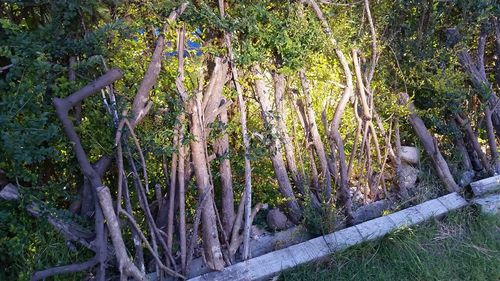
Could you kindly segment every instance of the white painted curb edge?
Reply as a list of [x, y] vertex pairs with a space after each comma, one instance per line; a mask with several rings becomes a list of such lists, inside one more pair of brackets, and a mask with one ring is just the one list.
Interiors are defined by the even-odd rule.
[[324, 236], [319, 237], [276, 251], [232, 265], [219, 272], [213, 272], [207, 273], [188, 280], [191, 281], [212, 280], [217, 281], [262, 280], [277, 275], [282, 271], [302, 264], [326, 258], [333, 253], [343, 250], [351, 246], [367, 241], [374, 240], [383, 236], [393, 230], [403, 227], [417, 224], [435, 217], [439, 217], [449, 212], [466, 206], [468, 203], [465, 199], [456, 193], [452, 193], [403, 210], [362, 223]]

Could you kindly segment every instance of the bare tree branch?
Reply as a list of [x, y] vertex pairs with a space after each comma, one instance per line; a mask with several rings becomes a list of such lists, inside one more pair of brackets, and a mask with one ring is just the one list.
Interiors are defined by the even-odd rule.
[[35, 272], [32, 277], [31, 281], [43, 280], [51, 276], [62, 274], [66, 274], [71, 273], [83, 271], [88, 269], [94, 266], [99, 263], [97, 256], [87, 261], [82, 263], [78, 263], [62, 266], [47, 269], [40, 271]]
[[[165, 43], [165, 39], [162, 33], [158, 38], [154, 52], [146, 73], [140, 85], [132, 106], [133, 120], [130, 122], [135, 126], [147, 113], [152, 105], [149, 99], [149, 94], [156, 82], [161, 69], [161, 64]], [[189, 3], [186, 2], [182, 4], [169, 15], [167, 24], [165, 25], [164, 30], [171, 21], [175, 21], [184, 11]]]
[[[106, 218], [108, 228], [110, 232], [119, 265], [120, 273], [123, 269], [126, 274], [142, 281], [145, 277], [129, 259], [123, 239], [116, 214], [113, 209], [113, 202], [108, 188], [103, 186], [101, 179], [97, 172], [92, 167], [88, 159], [85, 151], [68, 115], [68, 111], [79, 102], [122, 77], [122, 72], [116, 69], [112, 69], [107, 73], [85, 87], [69, 96], [63, 99], [55, 98], [53, 102], [56, 109], [57, 115], [69, 140], [73, 143], [76, 156], [81, 169], [84, 175], [90, 180], [92, 187], [97, 190], [97, 194], [103, 213]], [[99, 247], [105, 247], [105, 245], [99, 245]]]

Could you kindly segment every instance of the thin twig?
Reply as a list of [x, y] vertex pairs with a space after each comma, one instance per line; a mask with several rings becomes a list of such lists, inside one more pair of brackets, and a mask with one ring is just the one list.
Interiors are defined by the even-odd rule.
[[165, 266], [161, 261], [157, 254], [157, 251], [154, 251], [143, 233], [132, 216], [126, 212], [120, 209], [119, 213], [124, 215], [129, 221], [139, 235], [145, 245], [161, 268], [163, 270], [169, 274], [183, 279], [186, 279], [186, 277], [180, 274]]

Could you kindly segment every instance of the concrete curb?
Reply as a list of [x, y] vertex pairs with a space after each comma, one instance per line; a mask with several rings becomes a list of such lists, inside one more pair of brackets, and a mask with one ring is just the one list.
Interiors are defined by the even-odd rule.
[[493, 215], [500, 213], [500, 194], [492, 194], [481, 198], [477, 198], [472, 200], [472, 203], [478, 206], [482, 213]]
[[195, 281], [207, 280], [222, 281], [263, 280], [279, 274], [282, 271], [302, 264], [327, 258], [331, 254], [345, 249], [349, 247], [363, 242], [377, 239], [394, 230], [401, 227], [411, 226], [436, 217], [440, 217], [449, 212], [466, 206], [468, 203], [465, 199], [456, 193], [452, 193], [403, 210], [356, 225], [324, 236], [319, 237], [276, 251], [232, 265], [219, 272], [213, 272], [207, 273], [188, 280]]
[[493, 193], [500, 190], [500, 175], [495, 176], [487, 178], [474, 182], [470, 184], [472, 191], [475, 197], [479, 197], [489, 193]]

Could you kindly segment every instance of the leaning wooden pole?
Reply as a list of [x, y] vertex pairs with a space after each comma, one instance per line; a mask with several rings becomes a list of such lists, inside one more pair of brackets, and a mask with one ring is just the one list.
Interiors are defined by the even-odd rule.
[[401, 105], [407, 105], [410, 112], [409, 119], [415, 132], [423, 145], [426, 152], [431, 159], [437, 172], [439, 177], [450, 192], [455, 192], [460, 190], [460, 188], [455, 181], [449, 169], [448, 165], [446, 161], [443, 157], [437, 145], [437, 142], [434, 137], [430, 134], [425, 125], [423, 121], [416, 113], [415, 108], [413, 104], [409, 99], [408, 93], [400, 93], [400, 101]]
[[[244, 164], [245, 170], [245, 191], [244, 189], [245, 199], [244, 207], [245, 213], [245, 219], [243, 237], [243, 259], [249, 259], [249, 243], [251, 223], [251, 212], [252, 198], [251, 177], [250, 152], [250, 144], [246, 124], [246, 107], [242, 88], [239, 82], [238, 73], [234, 60], [234, 55], [232, 49], [231, 38], [231, 34], [224, 32], [224, 38], [228, 54], [232, 77], [232, 80], [236, 89], [238, 97], [238, 101], [240, 112], [240, 118], [245, 156]], [[224, 0], [219, 0], [219, 4], [220, 14], [223, 19], [225, 17], [224, 6]]]
[[[184, 131], [185, 114], [183, 111], [178, 118], [179, 123], [178, 138], [179, 138], [177, 146], [179, 150], [178, 152], [179, 156], [178, 163], [178, 193], [179, 215], [179, 237], [181, 257], [181, 264], [182, 272], [186, 272], [187, 245], [186, 236], [186, 221], [185, 198], [185, 183], [184, 179], [186, 150], [185, 146], [183, 145]], [[178, 44], [177, 48], [178, 54], [178, 75], [176, 79], [176, 86], [180, 96], [184, 109], [186, 106], [186, 102], [188, 98], [185, 88], [184, 81], [184, 57], [185, 31], [184, 27], [178, 28]]]
[[[133, 101], [132, 110], [133, 119], [131, 121], [132, 126], [135, 126], [147, 114], [152, 106], [152, 103], [149, 98], [149, 94], [154, 85], [155, 85], [160, 73], [162, 60], [164, 54], [165, 40], [164, 36], [162, 33], [158, 38], [155, 49], [147, 70], [136, 94]], [[171, 12], [168, 18], [168, 22], [164, 27], [164, 31], [169, 23], [176, 20], [184, 11], [189, 3], [185, 2], [176, 9]]]

